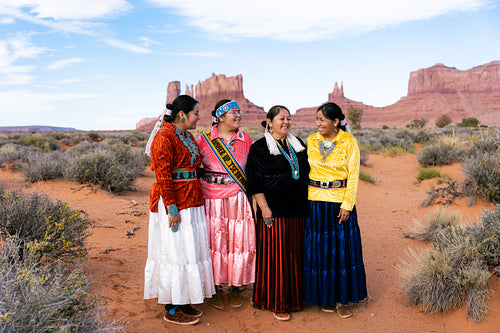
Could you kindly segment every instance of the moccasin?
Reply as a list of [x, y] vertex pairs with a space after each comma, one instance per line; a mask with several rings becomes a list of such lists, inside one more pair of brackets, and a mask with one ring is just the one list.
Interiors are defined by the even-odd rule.
[[164, 317], [164, 320], [170, 323], [180, 325], [193, 325], [198, 323], [199, 322], [199, 318], [194, 318], [186, 314], [178, 307], [176, 307], [175, 310], [174, 314], [170, 314], [167, 310]]

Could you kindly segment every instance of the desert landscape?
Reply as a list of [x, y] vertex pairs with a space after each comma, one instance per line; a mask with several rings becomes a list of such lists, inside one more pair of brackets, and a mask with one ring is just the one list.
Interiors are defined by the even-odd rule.
[[[373, 298], [367, 303], [354, 307], [354, 316], [348, 319], [341, 319], [335, 314], [323, 313], [318, 307], [308, 306], [302, 311], [294, 313], [290, 322], [277, 322], [270, 312], [255, 309], [250, 305], [251, 287], [244, 290], [243, 295], [247, 301], [240, 309], [232, 309], [227, 305], [224, 311], [217, 310], [205, 303], [198, 307], [205, 312], [199, 324], [189, 327], [181, 327], [166, 323], [163, 319], [163, 307], [152, 300], [143, 300], [143, 276], [147, 253], [149, 190], [155, 176], [149, 169], [134, 182], [133, 189], [119, 194], [113, 194], [93, 186], [60, 179], [28, 183], [22, 173], [0, 168], [0, 180], [7, 190], [14, 189], [47, 193], [51, 198], [66, 201], [71, 208], [84, 210], [92, 221], [91, 236], [87, 239], [88, 257], [85, 266], [86, 273], [92, 281], [93, 293], [98, 294], [107, 302], [111, 318], [125, 323], [128, 332], [266, 332], [274, 331], [291, 332], [334, 332], [338, 330], [356, 332], [497, 332], [500, 325], [500, 280], [493, 275], [490, 279], [492, 294], [488, 313], [484, 321], [477, 323], [467, 318], [463, 308], [451, 313], [426, 314], [420, 308], [408, 305], [401, 288], [404, 278], [399, 268], [408, 257], [407, 251], [410, 247], [418, 252], [430, 246], [428, 243], [404, 238], [403, 233], [410, 230], [414, 219], [422, 220], [425, 215], [444, 205], [439, 199], [427, 208], [419, 208], [420, 203], [424, 200], [430, 187], [436, 185], [435, 179], [416, 182], [419, 164], [414, 154], [404, 153], [393, 157], [370, 153], [367, 166], [362, 166], [362, 170], [374, 177], [375, 184], [359, 181], [357, 206], [362, 237], [369, 295]], [[492, 210], [493, 204], [480, 198], [474, 206], [467, 207], [465, 198], [457, 198], [449, 207], [463, 215], [463, 224], [479, 219], [482, 209]], [[459, 182], [464, 179], [459, 162], [448, 166], [435, 167]]]

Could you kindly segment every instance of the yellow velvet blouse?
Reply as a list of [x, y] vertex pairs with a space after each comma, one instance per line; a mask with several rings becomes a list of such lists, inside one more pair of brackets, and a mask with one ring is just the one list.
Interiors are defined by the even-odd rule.
[[331, 181], [347, 179], [347, 187], [327, 189], [310, 186], [308, 188], [308, 199], [314, 201], [319, 201], [336, 202], [341, 203], [341, 208], [350, 211], [352, 210], [357, 198], [357, 189], [360, 165], [360, 154], [357, 140], [350, 134], [339, 129], [339, 131], [333, 142], [336, 145], [333, 151], [323, 160], [324, 156], [320, 154], [319, 146], [319, 142], [324, 140], [323, 136], [318, 133], [311, 134], [307, 140], [307, 149], [308, 159], [311, 169], [310, 168], [309, 179], [317, 181]]

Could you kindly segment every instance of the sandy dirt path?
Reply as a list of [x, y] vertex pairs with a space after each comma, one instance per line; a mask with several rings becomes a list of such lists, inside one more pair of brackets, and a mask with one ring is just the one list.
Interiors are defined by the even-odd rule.
[[[465, 309], [460, 309], [452, 313], [429, 315], [407, 304], [400, 286], [404, 280], [398, 267], [407, 256], [406, 251], [410, 247], [416, 250], [425, 249], [428, 245], [422, 242], [404, 238], [402, 233], [409, 230], [414, 218], [422, 220], [425, 212], [433, 212], [440, 203], [424, 208], [418, 208], [430, 187], [436, 184], [435, 179], [417, 183], [415, 178], [419, 167], [415, 156], [410, 154], [392, 157], [371, 154], [368, 162], [371, 166], [361, 168], [377, 180], [375, 185], [360, 181], [357, 206], [367, 275], [368, 291], [373, 299], [368, 303], [354, 307], [354, 316], [348, 319], [341, 319], [335, 314], [323, 313], [318, 307], [308, 306], [302, 311], [293, 314], [290, 322], [277, 322], [270, 312], [254, 309], [247, 301], [241, 309], [232, 309], [227, 304], [225, 310], [221, 311], [204, 304], [199, 307], [205, 313], [198, 325], [185, 327], [169, 324], [162, 320], [163, 307], [152, 300], [143, 300], [143, 272], [147, 254], [148, 211], [149, 189], [153, 180], [153, 174], [149, 170], [135, 182], [134, 190], [118, 195], [111, 194], [93, 187], [60, 180], [27, 184], [20, 174], [0, 170], [0, 179], [7, 189], [25, 187], [29, 190], [45, 191], [52, 197], [66, 201], [74, 209], [84, 209], [93, 223], [92, 233], [87, 242], [90, 249], [86, 266], [87, 273], [94, 282], [94, 290], [107, 300], [113, 317], [128, 322], [128, 332], [270, 332], [278, 330], [284, 332], [333, 332], [337, 331], [360, 332], [500, 332], [500, 283], [497, 277], [491, 278], [493, 295], [490, 301], [490, 310], [484, 322], [477, 324], [465, 318]], [[466, 199], [459, 199], [450, 205], [452, 209], [461, 211], [464, 222], [480, 217], [482, 208], [492, 209], [493, 204], [480, 200], [475, 206], [466, 207]], [[463, 179], [459, 165], [438, 168], [458, 181]], [[252, 292], [249, 288], [242, 294], [249, 301]], [[127, 235], [133, 228], [135, 234]]]

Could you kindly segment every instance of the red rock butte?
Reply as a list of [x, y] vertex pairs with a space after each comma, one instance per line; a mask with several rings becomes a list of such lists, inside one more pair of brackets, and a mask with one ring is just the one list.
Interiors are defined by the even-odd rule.
[[[316, 108], [325, 102], [334, 102], [340, 106], [346, 115], [349, 107], [358, 107], [363, 109], [362, 128], [379, 128], [385, 125], [398, 128], [404, 127], [414, 119], [426, 118], [428, 126], [432, 127], [438, 117], [446, 113], [452, 118], [452, 124], [456, 124], [465, 118], [473, 117], [478, 119], [481, 124], [491, 126], [500, 126], [500, 61], [494, 61], [465, 71], [441, 64], [411, 72], [408, 87], [408, 94], [392, 105], [381, 107], [374, 107], [345, 97], [343, 84], [335, 83], [333, 91], [329, 93], [327, 100], [315, 106], [300, 108], [292, 116], [293, 126], [310, 126], [314, 123]], [[242, 84], [243, 80], [241, 74], [234, 77], [214, 74], [202, 83], [200, 81], [194, 88], [186, 85], [186, 94], [193, 96], [200, 102], [200, 110], [201, 118], [198, 126], [208, 127], [211, 122], [211, 112], [217, 101], [224, 98], [236, 100], [244, 112], [242, 127], [260, 127], [260, 123], [265, 117], [264, 109], [254, 104], [244, 97]], [[180, 94], [180, 81], [174, 81], [169, 83], [167, 90], [167, 101], [170, 102]], [[137, 129], [152, 129], [157, 118], [147, 118], [140, 121], [137, 125]]]
[[[233, 77], [227, 77], [223, 74], [218, 75], [212, 74], [212, 76], [204, 81], [199, 83], [195, 86], [186, 85], [185, 94], [189, 95], [196, 99], [199, 103], [200, 113], [199, 127], [209, 127], [212, 123], [212, 112], [216, 104], [219, 100], [226, 99], [235, 100], [238, 104], [243, 112], [240, 126], [253, 128], [260, 127], [261, 121], [265, 120], [266, 113], [263, 108], [252, 103], [244, 96], [243, 89], [243, 79], [242, 75], [237, 75]], [[173, 81], [168, 84], [167, 91], [167, 103], [171, 103], [175, 98], [181, 94], [180, 81]], [[137, 129], [151, 130], [158, 118], [144, 118], [136, 126]]]

